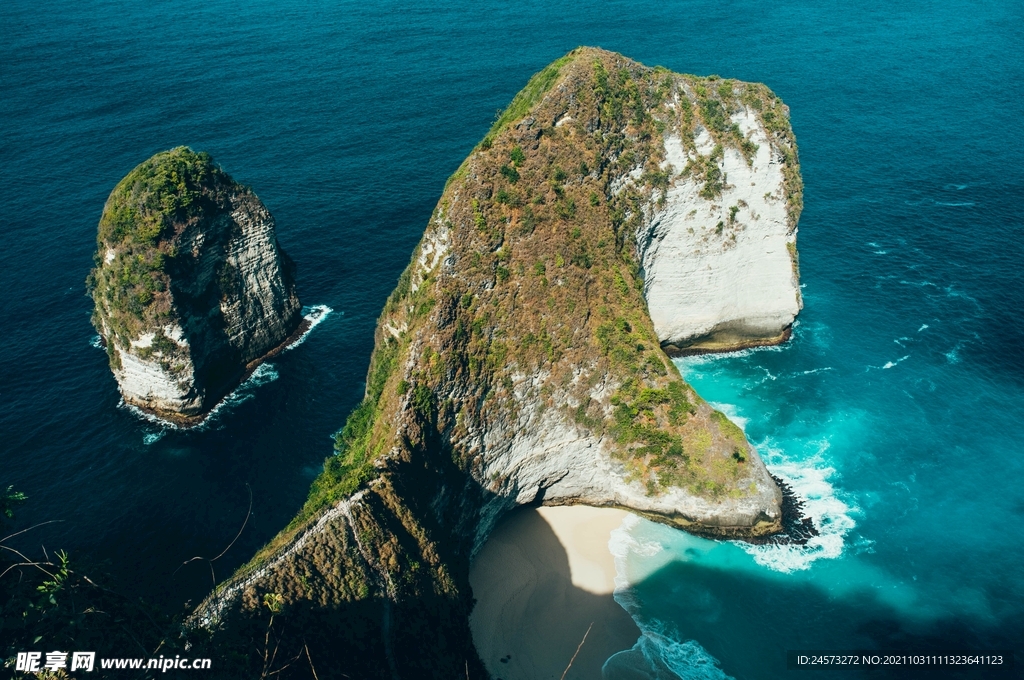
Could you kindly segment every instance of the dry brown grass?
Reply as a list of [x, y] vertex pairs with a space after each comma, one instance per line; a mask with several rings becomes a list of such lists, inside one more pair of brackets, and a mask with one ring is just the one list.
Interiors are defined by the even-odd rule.
[[[629, 475], [654, 495], [674, 486], [711, 498], [738, 497], [750, 492], [750, 449], [741, 431], [693, 392], [661, 349], [644, 300], [633, 235], [668, 185], [661, 139], [670, 130], [691, 134], [696, 124], [714, 128], [717, 144], [744, 146], [734, 129], [705, 118], [744, 105], [776, 115], [768, 129], [796, 152], [780, 103], [764, 86], [670, 74], [600, 50], [580, 48], [540, 74], [448, 182], [422, 241], [380, 316], [365, 401], [351, 418], [300, 516], [242, 571], [259, 567], [294, 541], [325, 508], [363, 488], [368, 491], [350, 523], [338, 521], [309, 540], [300, 554], [274, 567], [266, 580], [289, 602], [350, 603], [385, 597], [398, 601], [437, 596], [457, 602], [467, 587], [467, 553], [478, 507], [487, 492], [467, 472], [479, 472], [479, 452], [465, 442], [496, 424], [514, 428], [521, 409], [538, 405], [600, 439]], [[445, 232], [448, 249], [438, 263], [428, 253]], [[245, 600], [251, 608], [259, 603], [255, 590]], [[666, 107], [668, 101], [687, 101], [690, 106]], [[796, 206], [800, 184], [790, 182]]]

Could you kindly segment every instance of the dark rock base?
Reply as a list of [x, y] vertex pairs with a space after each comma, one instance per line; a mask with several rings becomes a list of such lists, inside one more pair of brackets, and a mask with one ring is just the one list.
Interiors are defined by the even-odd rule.
[[772, 475], [772, 478], [781, 490], [783, 495], [782, 505], [781, 532], [772, 535], [748, 538], [747, 542], [759, 545], [805, 545], [812, 538], [819, 535], [819, 531], [815, 527], [811, 518], [804, 513], [804, 503], [795, 493], [790, 486], [777, 476]]

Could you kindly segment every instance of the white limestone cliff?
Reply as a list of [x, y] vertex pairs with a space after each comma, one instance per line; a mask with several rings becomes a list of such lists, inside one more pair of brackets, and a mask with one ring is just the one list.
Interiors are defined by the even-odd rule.
[[700, 129], [690, 150], [676, 133], [664, 137], [666, 161], [663, 167], [671, 172], [670, 185], [661, 204], [653, 207], [653, 213], [636, 236], [645, 282], [644, 286], [651, 317], [663, 346], [670, 351], [717, 351], [777, 343], [785, 339], [802, 304], [795, 261], [796, 227], [787, 205], [783, 158], [778, 147], [751, 110], [745, 108], [731, 118], [745, 137], [758, 146], [750, 163], [737, 148], [725, 147], [718, 162], [725, 184], [720, 196], [710, 199], [701, 195], [702, 181], [685, 171], [689, 162], [710, 156], [715, 145], [705, 129]]
[[[519, 388], [523, 406], [515, 422], [494, 422], [486, 432], [472, 433], [461, 445], [472, 445], [471, 440], [476, 439], [482, 465], [474, 475], [478, 484], [489, 490], [488, 500], [481, 507], [474, 552], [481, 547], [500, 517], [515, 506], [538, 503], [546, 505], [580, 505], [621, 508], [700, 533], [724, 535], [755, 535], [776, 528], [781, 516], [781, 494], [755, 451], [748, 455], [749, 463], [741, 481], [747, 492], [741, 497], [712, 499], [679, 487], [672, 487], [653, 495], [638, 481], [630, 478], [628, 471], [612, 454], [613, 442], [608, 438], [595, 435], [566, 418], [563, 412], [541, 408], [537, 401], [527, 398], [528, 389], [524, 385]], [[703, 403], [696, 416], [707, 418], [712, 409]]]
[[[101, 219], [97, 265], [90, 278], [96, 308], [93, 321], [107, 346], [110, 364], [125, 403], [184, 425], [194, 424], [268, 354], [283, 345], [301, 323], [301, 306], [295, 290], [293, 266], [277, 242], [273, 217], [252, 190], [233, 181], [206, 156], [181, 148], [158, 154], [135, 169], [113, 191]], [[172, 191], [178, 201], [191, 201], [191, 206], [173, 213], [160, 212]], [[161, 186], [159, 172], [188, 178], [175, 187]], [[155, 239], [150, 231], [154, 223], [161, 226]]]
[[[154, 332], [146, 332], [128, 348], [114, 346], [121, 364], [114, 372], [125, 402], [164, 416], [193, 416], [210, 409], [249, 364], [281, 345], [295, 329], [301, 317], [301, 306], [276, 239], [273, 217], [253, 193], [244, 191], [231, 195], [232, 210], [212, 229], [198, 224], [186, 229], [179, 238], [179, 249], [193, 256], [188, 275], [172, 281], [172, 297], [189, 300], [188, 306], [176, 305], [177, 322], [161, 328], [167, 350], [155, 349], [144, 358], [137, 350], [152, 347]], [[215, 303], [197, 309], [194, 301], [212, 298]]]

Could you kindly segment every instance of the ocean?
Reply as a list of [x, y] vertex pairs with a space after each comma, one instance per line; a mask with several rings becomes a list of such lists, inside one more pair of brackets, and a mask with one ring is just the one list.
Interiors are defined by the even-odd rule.
[[[76, 561], [101, 566], [130, 592], [172, 609], [197, 600], [275, 534], [298, 510], [346, 415], [361, 397], [376, 317], [420, 237], [444, 183], [531, 74], [578, 45], [596, 45], [676, 71], [765, 82], [790, 106], [806, 184], [798, 245], [805, 305], [791, 342], [782, 347], [677, 362], [698, 391], [741, 424], [770, 467], [802, 494], [822, 535], [806, 547], [759, 547], [711, 542], [641, 520], [618, 531], [620, 600], [645, 632], [632, 655], [608, 663], [647, 664], [656, 678], [771, 678], [816, 676], [786, 669], [787, 649], [1018, 649], [1024, 639], [1024, 444], [1024, 163], [1024, 97], [1024, 6], [1013, 0], [881, 3], [851, 2], [451, 2], [435, 7], [399, 2], [198, 1], [33, 3], [10, 0], [0, 5], [0, 236], [0, 318], [5, 348], [0, 357], [0, 479], [29, 495], [18, 526], [56, 520], [24, 537], [26, 550], [66, 548]], [[92, 262], [96, 227], [107, 193], [131, 168], [157, 151], [184, 144], [210, 153], [233, 177], [252, 186], [277, 219], [279, 241], [296, 262], [302, 303], [331, 310], [301, 345], [269, 362], [202, 429], [169, 430], [122, 407], [103, 352], [96, 347], [84, 281]], [[852, 669], [840, 677], [880, 676]]]

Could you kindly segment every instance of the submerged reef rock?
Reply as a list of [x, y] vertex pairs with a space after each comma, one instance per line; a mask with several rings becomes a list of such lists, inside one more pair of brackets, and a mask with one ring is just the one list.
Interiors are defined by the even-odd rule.
[[801, 204], [801, 184], [786, 107], [763, 85], [674, 74], [602, 50], [580, 47], [534, 76], [448, 182], [408, 267], [380, 315], [364, 400], [351, 414], [305, 505], [289, 526], [200, 606], [191, 622], [225, 643], [262, 645], [271, 614], [284, 659], [307, 654], [318, 664], [358, 678], [487, 677], [472, 647], [467, 618], [473, 602], [467, 575], [471, 561], [503, 513], [523, 504], [580, 504], [621, 508], [705, 536], [758, 539], [782, 530], [782, 494], [740, 428], [702, 399], [682, 378], [662, 348], [724, 349], [780, 341], [798, 309], [794, 231]]
[[112, 190], [99, 223], [96, 265], [89, 276], [89, 288], [95, 303], [93, 323], [103, 340], [124, 401], [163, 418], [185, 424], [196, 422], [239, 382], [255, 363], [283, 344], [301, 323], [301, 306], [295, 291], [293, 264], [277, 243], [273, 217], [255, 194], [222, 171], [207, 154], [181, 147], [157, 154], [134, 169]]

